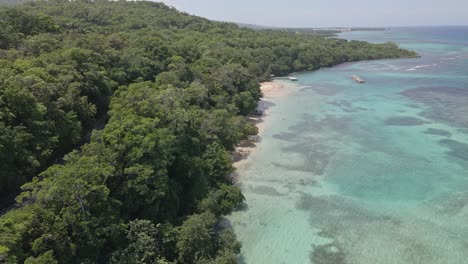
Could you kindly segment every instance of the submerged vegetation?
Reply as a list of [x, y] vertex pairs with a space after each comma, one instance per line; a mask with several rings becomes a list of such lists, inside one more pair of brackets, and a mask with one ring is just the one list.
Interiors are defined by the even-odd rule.
[[0, 194], [16, 192], [21, 185], [23, 192], [17, 199], [21, 207], [0, 217], [0, 262], [19, 263], [235, 263], [241, 247], [231, 230], [218, 231], [217, 227], [221, 216], [238, 207], [244, 198], [229, 176], [233, 172], [231, 152], [240, 141], [256, 133], [256, 128], [243, 117], [254, 110], [261, 95], [258, 82], [269, 79], [271, 75], [283, 75], [296, 71], [312, 70], [351, 61], [385, 58], [413, 57], [415, 53], [400, 49], [393, 43], [376, 44], [277, 31], [258, 32], [228, 23], [215, 22], [182, 13], [161, 3], [144, 2], [72, 1], [50, 0], [0, 9]]

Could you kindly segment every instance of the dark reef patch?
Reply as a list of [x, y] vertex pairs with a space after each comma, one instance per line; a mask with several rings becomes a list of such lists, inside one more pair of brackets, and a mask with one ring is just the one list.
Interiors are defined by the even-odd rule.
[[296, 170], [315, 173], [313, 174], [318, 175], [322, 175], [328, 165], [330, 159], [336, 152], [335, 150], [326, 145], [314, 142], [308, 141], [309, 142], [300, 143], [289, 146], [282, 149], [284, 152], [291, 153], [296, 153], [302, 156], [304, 160], [303, 160], [301, 168]]
[[288, 132], [281, 132], [281, 133], [273, 135], [273, 138], [285, 141], [293, 141], [298, 136], [294, 133]]
[[361, 107], [356, 107], [349, 101], [343, 100], [337, 101], [339, 100], [337, 100], [333, 101], [327, 102], [327, 104], [335, 106], [339, 108], [343, 111], [349, 113], [361, 111], [367, 111], [370, 109]]
[[352, 118], [347, 116], [331, 115], [327, 115], [323, 118], [318, 120], [314, 115], [304, 114], [302, 122], [296, 125], [290, 127], [289, 130], [297, 135], [303, 133], [309, 129], [313, 129], [315, 131], [322, 131], [326, 129], [334, 130], [339, 132], [347, 130], [351, 128], [353, 122]]
[[296, 209], [308, 212], [311, 227], [322, 230], [317, 234], [325, 238], [329, 238], [334, 242], [324, 245], [315, 245], [309, 256], [312, 263], [329, 264], [340, 264], [349, 263], [350, 259], [349, 255], [353, 253], [353, 245], [360, 242], [358, 236], [349, 237], [345, 234], [349, 232], [353, 232], [365, 234], [371, 226], [379, 226], [389, 230], [398, 230], [404, 224], [400, 220], [388, 215], [383, 215], [367, 209], [359, 203], [341, 196], [330, 195], [314, 196], [307, 193], [302, 193], [295, 205]]
[[327, 102], [327, 104], [336, 106], [342, 108], [351, 108], [353, 107], [351, 102], [344, 100], [335, 100], [333, 101]]
[[282, 168], [286, 170], [294, 171], [305, 172], [311, 173], [315, 175], [322, 175], [328, 163], [328, 161], [324, 162], [320, 160], [311, 163], [305, 162], [298, 164], [286, 164], [275, 162], [272, 163], [275, 167]]
[[353, 122], [353, 118], [348, 116], [336, 115], [329, 114], [321, 118], [317, 118], [317, 116], [309, 114], [302, 114], [302, 121], [296, 125], [289, 127], [289, 130], [296, 135], [306, 133], [309, 131], [316, 132], [314, 131], [320, 132], [324, 130], [335, 130], [339, 132], [343, 129], [348, 129], [352, 126]]
[[410, 108], [420, 108], [418, 105], [414, 104], [407, 104], [406, 106]]
[[417, 102], [424, 104], [427, 108], [421, 114], [421, 116], [440, 122], [459, 127], [468, 127], [468, 103], [468, 89], [441, 87], [430, 87], [426, 88], [419, 88], [411, 89], [401, 92], [400, 94]]
[[386, 118], [385, 123], [387, 126], [415, 126], [422, 125], [428, 123], [428, 122], [421, 119], [415, 117], [401, 116], [396, 116], [394, 117]]
[[423, 132], [426, 134], [441, 136], [448, 137], [452, 136], [452, 134], [448, 131], [442, 129], [438, 129], [430, 128]]
[[464, 192], [453, 192], [455, 193], [450, 193], [445, 196], [430, 201], [431, 206], [433, 206], [437, 212], [442, 214], [449, 215], [455, 215], [459, 214], [462, 210], [468, 206], [468, 193]]
[[442, 139], [444, 140], [439, 140], [439, 144], [446, 147], [450, 149], [451, 150], [446, 153], [449, 155], [453, 157], [467, 161], [468, 161], [468, 144], [449, 139]]
[[304, 89], [311, 89], [314, 91], [318, 94], [326, 96], [333, 96], [341, 92], [346, 89], [344, 87], [334, 86], [328, 84], [324, 86], [316, 86]]
[[[336, 153], [337, 149], [331, 144], [323, 144], [328, 140], [332, 139], [344, 131], [351, 129], [352, 123], [352, 118], [333, 115], [328, 115], [320, 119], [313, 115], [305, 114], [302, 121], [296, 125], [289, 127], [289, 131], [276, 134], [272, 136], [276, 139], [295, 143], [282, 148], [282, 152], [297, 154], [300, 156], [297, 161], [287, 163], [279, 162], [272, 163], [274, 166], [289, 170], [312, 173], [316, 175], [322, 175], [327, 167], [332, 156]], [[325, 131], [330, 131], [329, 135], [325, 141], [323, 137], [317, 137], [314, 135]]]
[[313, 226], [327, 231], [328, 234], [334, 234], [349, 226], [366, 223], [374, 223], [385, 224], [389, 226], [396, 226], [400, 224], [398, 220], [386, 215], [377, 215], [345, 198], [336, 196], [313, 196], [309, 194], [303, 193], [295, 205], [296, 209], [310, 212], [309, 223]]
[[313, 250], [310, 255], [310, 258], [313, 264], [343, 264], [347, 263], [346, 260], [346, 256], [345, 254], [339, 246], [334, 243], [325, 245], [318, 246], [314, 246]]
[[249, 188], [252, 192], [257, 194], [271, 196], [282, 196], [282, 194], [272, 187], [260, 185], [261, 186], [249, 187]]
[[306, 172], [312, 172], [309, 170], [307, 170], [306, 166], [305, 166], [301, 164], [285, 164], [277, 162], [272, 162], [272, 166], [273, 165], [276, 167], [281, 168], [287, 170], [293, 171]]
[[331, 101], [327, 102], [327, 104], [335, 106], [345, 112], [351, 113], [352, 112], [362, 111], [369, 110], [366, 108], [358, 107], [354, 107], [354, 106], [352, 103], [352, 102], [345, 100], [333, 100], [335, 101]]
[[354, 109], [361, 111], [366, 111], [370, 110], [370, 109], [362, 107], [358, 107]]

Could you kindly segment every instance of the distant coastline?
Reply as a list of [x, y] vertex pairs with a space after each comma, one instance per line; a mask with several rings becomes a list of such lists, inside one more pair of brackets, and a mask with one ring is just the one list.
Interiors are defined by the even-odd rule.
[[259, 25], [243, 23], [235, 23], [241, 27], [248, 28], [256, 30], [277, 30], [289, 32], [304, 33], [333, 34], [345, 32], [356, 31], [383, 31], [389, 29], [384, 27], [279, 27]]

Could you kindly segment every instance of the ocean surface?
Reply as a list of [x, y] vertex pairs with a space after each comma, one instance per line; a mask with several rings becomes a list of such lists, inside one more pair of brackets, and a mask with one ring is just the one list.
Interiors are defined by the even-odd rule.
[[[246, 165], [239, 170], [239, 181], [246, 199], [246, 208], [227, 217], [243, 245], [241, 263], [258, 264], [266, 263], [369, 264], [421, 263], [460, 264], [468, 262], [468, 27], [421, 28], [398, 28], [382, 31], [342, 33], [341, 38], [380, 42], [393, 41], [405, 48], [417, 51], [422, 58], [370, 61], [351, 63], [317, 71], [297, 74], [298, 84], [289, 95], [269, 100], [270, 114], [265, 117], [266, 128], [256, 149], [249, 157]], [[366, 80], [366, 84], [356, 84], [349, 75], [357, 75]]]

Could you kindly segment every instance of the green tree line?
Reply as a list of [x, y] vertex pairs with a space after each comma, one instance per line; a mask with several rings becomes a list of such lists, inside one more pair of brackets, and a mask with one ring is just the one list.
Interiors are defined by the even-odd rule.
[[[235, 263], [240, 246], [231, 230], [218, 228], [221, 216], [240, 206], [244, 198], [229, 176], [233, 172], [231, 152], [240, 141], [257, 132], [255, 127], [247, 122], [245, 116], [254, 110], [261, 95], [258, 82], [269, 79], [271, 75], [284, 75], [296, 71], [313, 70], [351, 61], [386, 58], [414, 57], [415, 53], [398, 48], [394, 43], [372, 44], [356, 41], [349, 41], [312, 34], [299, 34], [281, 31], [256, 31], [185, 14], [163, 4], [150, 2], [74, 1], [51, 0], [33, 2], [11, 8], [0, 8], [0, 194], [14, 192], [22, 185], [22, 193], [16, 200], [23, 206], [0, 217], [0, 262], [19, 263]], [[98, 123], [108, 119], [107, 125], [102, 129], [95, 129]]]

